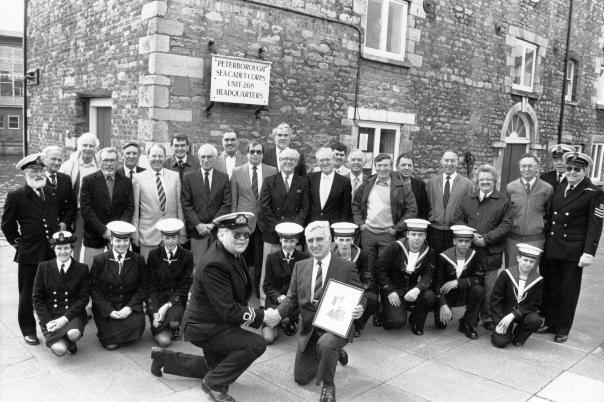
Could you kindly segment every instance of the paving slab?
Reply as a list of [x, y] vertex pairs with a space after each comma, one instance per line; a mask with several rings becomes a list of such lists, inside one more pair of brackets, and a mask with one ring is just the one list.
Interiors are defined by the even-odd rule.
[[382, 384], [352, 399], [352, 401], [359, 402], [391, 401], [404, 402], [421, 402], [426, 400], [415, 395], [406, 392], [387, 384]]
[[604, 394], [604, 382], [573, 373], [565, 372], [558, 377], [537, 394], [541, 397], [553, 401], [563, 401], [602, 402]]
[[18, 363], [33, 358], [33, 356], [16, 338], [10, 337], [6, 337], [2, 336], [0, 339], [0, 351], [3, 351], [0, 354], [0, 366], [6, 366]]
[[62, 381], [57, 381], [57, 377], [50, 373], [44, 373], [39, 375], [0, 385], [0, 401], [33, 401], [56, 402], [66, 402], [66, 395], [72, 396], [73, 400], [85, 402], [94, 400], [94, 394], [73, 395], [70, 388], [64, 385]]
[[[597, 380], [604, 381], [604, 358], [598, 355], [594, 354], [590, 354], [573, 366], [567, 371]], [[604, 394], [603, 397], [604, 400]]]

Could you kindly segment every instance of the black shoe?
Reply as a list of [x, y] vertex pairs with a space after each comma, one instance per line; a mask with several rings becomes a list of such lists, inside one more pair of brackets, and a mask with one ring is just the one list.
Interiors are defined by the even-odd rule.
[[355, 328], [354, 333], [354, 337], [357, 338], [361, 336], [361, 331]]
[[460, 320], [459, 323], [459, 329], [458, 327], [459, 332], [460, 332], [464, 333], [466, 337], [473, 340], [478, 338], [478, 335], [475, 329], [468, 325], [462, 320]]
[[152, 347], [151, 354], [152, 361], [151, 370], [150, 368], [151, 373], [157, 377], [161, 377], [163, 374], [161, 370], [164, 364], [163, 361], [163, 348], [157, 347]]
[[35, 334], [33, 335], [25, 335], [24, 337], [24, 341], [29, 345], [38, 345], [40, 342], [36, 335]]
[[347, 352], [343, 349], [340, 350], [338, 361], [342, 366], [346, 366], [348, 363], [348, 356]]
[[376, 314], [373, 317], [373, 326], [378, 327], [382, 327], [382, 321], [380, 317]]
[[494, 330], [494, 326], [492, 321], [485, 321], [487, 322], [483, 322], [483, 327], [488, 331], [492, 331]]
[[556, 330], [551, 327], [544, 324], [536, 330], [536, 333], [541, 334], [546, 334], [550, 333], [554, 334]]
[[568, 339], [568, 335], [558, 334], [556, 334], [554, 338], [554, 342], [559, 343], [565, 343]]
[[235, 402], [236, 400], [227, 393], [222, 393], [218, 391], [212, 390], [206, 383], [204, 378], [202, 381], [202, 390], [214, 401], [221, 402], [219, 401], [231, 402]]
[[284, 331], [287, 336], [293, 336], [297, 333], [297, 329], [296, 324], [290, 321], [285, 327], [285, 329]]
[[523, 347], [525, 342], [517, 340], [514, 340], [513, 343], [514, 346], [519, 347]]
[[323, 385], [320, 397], [319, 402], [335, 402], [336, 400], [336, 395], [335, 386]]
[[412, 321], [410, 326], [413, 334], [419, 336], [423, 335], [424, 333], [423, 329], [419, 329], [417, 325], [413, 322]]
[[179, 341], [180, 339], [180, 328], [174, 328], [172, 329], [172, 333], [171, 340], [174, 341]]
[[67, 351], [69, 355], [74, 355], [76, 354], [78, 350], [77, 347], [76, 342], [68, 341]]

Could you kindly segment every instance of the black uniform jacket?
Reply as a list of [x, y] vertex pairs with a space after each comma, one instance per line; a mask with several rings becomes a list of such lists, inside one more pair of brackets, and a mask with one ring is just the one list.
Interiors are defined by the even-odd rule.
[[36, 194], [32, 188], [26, 185], [8, 193], [5, 203], [1, 226], [6, 239], [17, 250], [13, 261], [24, 264], [35, 264], [53, 258], [55, 253], [51, 250], [49, 240], [59, 229], [58, 208], [56, 194], [45, 187], [43, 190], [45, 197], [44, 201]]
[[417, 214], [417, 218], [424, 219], [428, 219], [429, 216], [430, 206], [426, 188], [426, 183], [422, 179], [411, 176], [410, 178], [411, 182], [411, 188], [413, 193], [415, 197], [418, 210]]
[[147, 312], [151, 314], [156, 313], [163, 304], [170, 302], [174, 305], [180, 305], [184, 307], [186, 305], [188, 293], [192, 283], [192, 274], [194, 265], [192, 253], [178, 246], [172, 260], [169, 260], [163, 242], [159, 247], [150, 251], [148, 256], [147, 263], [148, 282], [149, 290], [147, 308]]
[[556, 170], [552, 170], [544, 173], [540, 175], [540, 179], [548, 183], [553, 187], [554, 191], [557, 189], [558, 185], [565, 188], [568, 183], [566, 179], [564, 177], [560, 183], [558, 183], [557, 178], [557, 174], [558, 174]]
[[307, 253], [294, 249], [290, 259], [286, 259], [283, 250], [281, 250], [271, 253], [267, 256], [266, 263], [265, 279], [263, 285], [263, 289], [266, 295], [269, 307], [279, 305], [278, 298], [282, 295], [286, 295], [290, 284], [292, 270], [296, 262], [310, 257]]
[[72, 227], [77, 209], [77, 203], [75, 194], [72, 187], [71, 178], [66, 174], [57, 171], [56, 176], [56, 187], [53, 186], [48, 178], [46, 186], [49, 191], [57, 193], [56, 195], [58, 206], [58, 213], [59, 221], [66, 224], [68, 228]]
[[595, 256], [602, 230], [603, 220], [595, 215], [595, 208], [604, 203], [604, 196], [602, 191], [591, 183], [588, 178], [584, 178], [565, 198], [564, 194], [567, 186], [561, 184], [556, 190], [548, 206], [547, 218], [549, 223], [546, 233], [545, 257], [549, 259], [567, 261], [578, 261], [583, 253]]
[[[275, 147], [273, 147], [265, 151], [263, 155], [263, 162], [267, 165], [272, 166], [279, 169], [276, 151]], [[304, 153], [303, 152], [299, 152], [300, 157], [296, 166], [294, 169], [294, 174], [299, 176], [306, 177], [307, 175]]]
[[70, 265], [65, 275], [65, 280], [62, 279], [58, 268], [56, 259], [41, 262], [38, 266], [33, 288], [33, 303], [41, 325], [44, 326], [50, 321], [59, 317], [64, 316], [69, 320], [84, 314], [90, 296], [89, 289], [89, 271], [87, 265], [75, 261], [72, 257]]
[[451, 247], [437, 256], [436, 267], [434, 275], [434, 290], [440, 306], [447, 305], [446, 295], [441, 293], [440, 288], [447, 282], [454, 280], [459, 281], [456, 289], [465, 290], [469, 288], [473, 285], [478, 285], [483, 286], [484, 280], [484, 273], [482, 265], [479, 258], [476, 258], [477, 252], [470, 248], [466, 254], [462, 272], [458, 279], [456, 269], [457, 263], [455, 247]]
[[422, 291], [428, 289], [432, 283], [435, 266], [435, 252], [424, 242], [419, 251], [419, 256], [415, 265], [415, 269], [412, 273], [406, 272], [409, 250], [409, 244], [407, 239], [400, 239], [388, 245], [380, 257], [378, 257], [376, 264], [376, 275], [379, 283], [383, 291], [387, 294], [397, 291], [405, 293], [415, 287]]
[[184, 338], [188, 341], [207, 341], [226, 328], [244, 326], [259, 328], [264, 318], [264, 311], [260, 309], [255, 309], [247, 305], [253, 289], [250, 277], [243, 256], [236, 257], [225, 249], [219, 240], [211, 245], [209, 249], [203, 256], [194, 275], [191, 290], [191, 296], [183, 317]]
[[275, 231], [275, 227], [278, 223], [285, 222], [294, 222], [304, 227], [309, 211], [309, 186], [308, 179], [294, 174], [291, 179], [289, 192], [286, 192], [283, 175], [279, 173], [265, 178], [263, 183], [260, 198], [260, 203], [261, 209], [258, 224], [262, 232], [263, 241], [274, 244], [279, 243], [279, 236]]
[[500, 273], [492, 290], [490, 306], [492, 315], [495, 323], [499, 323], [501, 319], [510, 313], [513, 313], [516, 319], [520, 319], [529, 313], [538, 312], [541, 304], [543, 285], [542, 277], [533, 269], [528, 276], [522, 297], [518, 297], [519, 270], [517, 266], [513, 266]]
[[113, 251], [109, 250], [94, 257], [90, 274], [90, 290], [94, 307], [100, 311], [103, 318], [106, 319], [112, 311], [118, 311], [127, 306], [136, 312], [143, 313], [143, 302], [146, 298], [147, 290], [146, 270], [144, 258], [138, 254], [128, 251], [125, 255], [121, 273], [119, 274], [119, 265], [114, 256]]
[[329, 221], [331, 224], [339, 222], [352, 222], [351, 202], [352, 194], [352, 188], [349, 178], [343, 176], [333, 171], [334, 176], [330, 192], [323, 208], [321, 208], [320, 195], [320, 185], [322, 178], [322, 172], [318, 171], [309, 175], [310, 199], [310, 212], [308, 221], [322, 220]]
[[80, 199], [81, 214], [84, 221], [84, 246], [98, 248], [104, 247], [106, 244], [103, 234], [107, 231], [106, 224], [112, 221], [117, 220], [128, 222], [132, 220], [134, 209], [133, 193], [132, 184], [130, 180], [121, 175], [114, 174], [114, 185], [112, 198], [110, 198], [105, 178], [101, 170], [83, 177]]
[[[377, 294], [378, 289], [376, 280], [374, 272], [369, 270], [368, 265], [368, 257], [366, 253], [362, 251], [359, 247], [353, 244], [351, 251], [351, 257], [350, 261], [355, 263], [359, 278], [362, 284], [365, 291], [369, 291]], [[338, 247], [339, 246], [335, 245], [332, 251], [335, 255], [340, 255], [338, 251]]]

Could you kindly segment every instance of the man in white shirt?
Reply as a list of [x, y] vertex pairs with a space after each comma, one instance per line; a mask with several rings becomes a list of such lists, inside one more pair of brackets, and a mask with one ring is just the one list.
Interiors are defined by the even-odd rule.
[[128, 178], [132, 181], [134, 175], [145, 170], [144, 168], [138, 166], [139, 161], [140, 157], [141, 151], [139, 144], [133, 141], [129, 141], [123, 145], [122, 152], [123, 166], [117, 169], [116, 173]]
[[234, 167], [244, 165], [247, 161], [247, 157], [238, 150], [239, 143], [237, 135], [234, 131], [226, 131], [222, 137], [222, 143], [224, 150], [217, 157], [215, 167], [218, 170], [227, 173], [230, 180]]
[[350, 169], [350, 173], [346, 176], [349, 177], [351, 184], [352, 195], [353, 199], [356, 191], [362, 184], [367, 177], [363, 172], [366, 160], [365, 156], [363, 152], [355, 148], [348, 156], [348, 162]]

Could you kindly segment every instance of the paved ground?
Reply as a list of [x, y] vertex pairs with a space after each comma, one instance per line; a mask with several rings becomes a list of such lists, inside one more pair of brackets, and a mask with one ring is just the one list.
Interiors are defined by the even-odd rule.
[[[475, 400], [508, 401], [522, 400], [587, 401], [604, 401], [604, 317], [601, 307], [604, 303], [604, 247], [602, 244], [595, 265], [585, 272], [581, 298], [575, 324], [569, 342], [563, 345], [554, 344], [550, 336], [540, 335], [530, 338], [524, 348], [510, 347], [502, 351], [491, 347], [487, 333], [474, 341], [468, 340], [453, 327], [438, 333], [430, 324], [422, 337], [413, 336], [407, 328], [391, 332], [369, 326], [360, 338], [347, 347], [350, 357], [349, 366], [338, 368], [336, 381], [339, 400], [363, 401], [414, 401], [418, 400], [467, 401]], [[27, 346], [22, 340], [16, 320], [17, 291], [16, 280], [16, 265], [12, 262], [13, 252], [10, 246], [0, 247], [0, 401], [153, 401], [190, 401], [209, 400], [201, 393], [199, 381], [168, 376], [157, 378], [149, 374], [151, 337], [147, 329], [141, 342], [111, 352], [102, 349], [96, 338], [96, 330], [92, 321], [87, 327], [77, 355], [58, 359], [44, 346]], [[319, 388], [312, 385], [301, 387], [294, 383], [292, 375], [296, 338], [282, 337], [247, 371], [231, 389], [232, 395], [240, 401], [279, 401], [318, 400]], [[174, 345], [174, 350], [198, 353], [191, 345], [179, 342]]]

